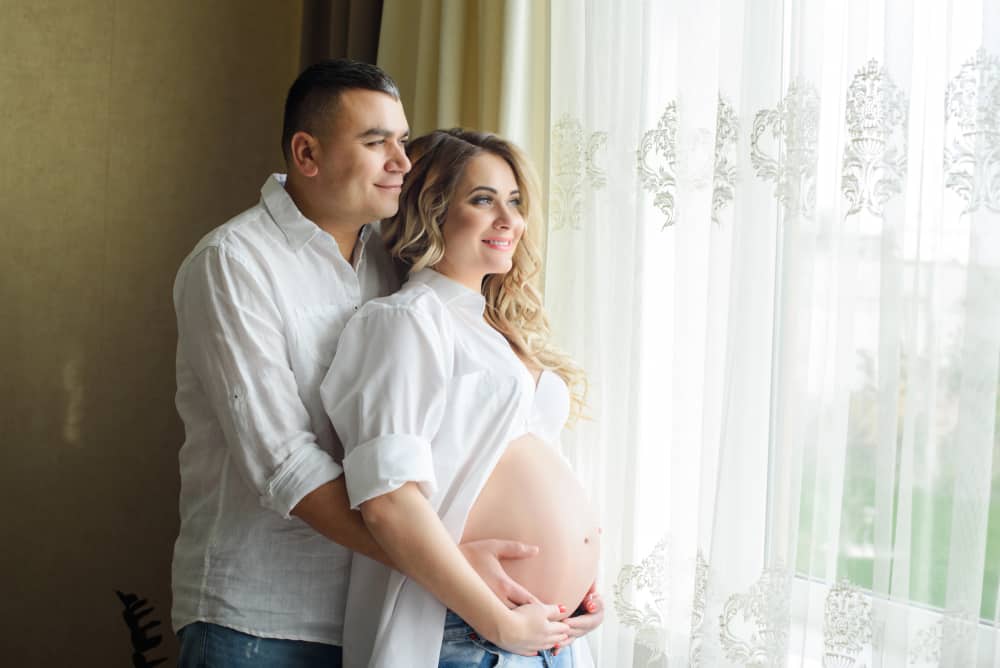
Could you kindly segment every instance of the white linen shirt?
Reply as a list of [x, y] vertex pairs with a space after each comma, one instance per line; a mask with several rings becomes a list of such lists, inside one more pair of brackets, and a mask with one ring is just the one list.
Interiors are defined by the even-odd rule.
[[173, 291], [178, 327], [176, 406], [185, 426], [186, 439], [180, 451], [180, 531], [174, 549], [172, 622], [175, 630], [195, 621], [216, 623], [257, 636], [341, 644], [350, 553], [288, 513], [306, 494], [341, 475], [339, 445], [320, 402], [319, 389], [345, 323], [366, 300], [393, 292], [398, 286], [394, 269], [372, 225], [362, 229], [351, 264], [342, 257], [335, 239], [301, 214], [283, 187], [284, 175], [273, 175], [263, 184], [261, 202], [205, 236], [180, 266]]
[[[504, 338], [483, 319], [484, 297], [432, 270], [415, 272], [399, 293], [367, 303], [345, 328], [331, 368], [321, 387], [322, 400], [345, 447], [344, 467], [350, 504], [355, 508], [368, 499], [393, 491], [409, 481], [416, 481], [456, 543], [460, 540], [469, 511], [508, 443], [529, 429], [535, 385], [531, 375]], [[345, 629], [344, 664], [347, 668], [411, 666], [415, 668], [438, 666], [446, 608], [419, 584], [371, 559], [356, 554], [352, 562]]]

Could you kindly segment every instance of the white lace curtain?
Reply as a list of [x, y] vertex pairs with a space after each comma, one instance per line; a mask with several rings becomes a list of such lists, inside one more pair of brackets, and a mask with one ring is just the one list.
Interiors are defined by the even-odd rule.
[[592, 417], [564, 436], [565, 448], [602, 509], [604, 528], [602, 583], [610, 608], [605, 626], [590, 639], [600, 666], [1000, 666], [997, 593], [1000, 574], [1000, 432], [997, 422], [1000, 375], [1000, 3], [990, 0], [961, 2], [754, 0], [551, 0], [549, 231], [545, 297], [558, 335], [590, 372]]

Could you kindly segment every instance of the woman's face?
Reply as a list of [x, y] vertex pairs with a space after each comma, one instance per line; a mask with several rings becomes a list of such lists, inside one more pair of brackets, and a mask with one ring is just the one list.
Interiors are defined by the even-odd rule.
[[489, 274], [505, 273], [511, 270], [513, 254], [525, 228], [521, 210], [521, 194], [513, 172], [505, 160], [493, 154], [484, 152], [469, 161], [452, 197], [441, 229], [445, 244], [444, 256], [435, 267], [437, 271], [479, 292], [484, 277]]

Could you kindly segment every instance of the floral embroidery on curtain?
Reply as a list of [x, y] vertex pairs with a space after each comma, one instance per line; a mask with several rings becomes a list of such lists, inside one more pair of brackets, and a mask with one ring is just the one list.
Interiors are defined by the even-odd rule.
[[676, 223], [675, 208], [675, 201], [677, 182], [677, 105], [675, 101], [668, 104], [658, 122], [656, 128], [648, 131], [643, 135], [637, 153], [639, 177], [644, 189], [654, 194], [654, 206], [665, 215], [664, 229]]
[[952, 612], [941, 616], [936, 622], [919, 630], [916, 634], [909, 656], [909, 665], [924, 665], [937, 666], [942, 665], [971, 666], [976, 664], [969, 652], [969, 646], [976, 630], [976, 621], [969, 614]]
[[693, 132], [680, 152], [678, 148], [678, 104], [672, 100], [666, 107], [655, 128], [644, 133], [636, 153], [640, 180], [645, 190], [654, 194], [654, 204], [666, 217], [663, 229], [677, 222], [675, 207], [677, 180], [681, 171], [691, 178], [696, 188], [709, 185], [709, 181], [700, 175], [708, 171], [699, 164], [700, 156], [711, 155], [714, 159], [711, 167], [712, 203], [712, 221], [720, 225], [720, 211], [734, 199], [737, 172], [735, 159], [739, 129], [738, 118], [731, 105], [720, 96], [718, 100], [713, 152], [708, 154], [707, 148], [713, 144], [713, 134], [707, 130]]
[[767, 667], [785, 666], [790, 619], [790, 594], [791, 574], [786, 568], [766, 568], [758, 580], [745, 592], [731, 595], [727, 601], [720, 616], [720, 643], [728, 659], [745, 665]]
[[[817, 146], [818, 140], [819, 97], [814, 87], [806, 81], [798, 80], [791, 84], [785, 97], [774, 109], [761, 110], [756, 114], [750, 138], [751, 149], [750, 158], [757, 177], [776, 183], [775, 196], [784, 206], [786, 218], [797, 214], [806, 219], [813, 219], [815, 212], [815, 193]], [[777, 147], [773, 154], [766, 152], [762, 146], [762, 139], [768, 131]]]
[[883, 68], [873, 59], [855, 75], [848, 90], [846, 116], [850, 139], [846, 146], [843, 164], [843, 192], [850, 204], [848, 216], [865, 209], [877, 216], [881, 216], [884, 205], [892, 195], [901, 193], [906, 170], [907, 97], [897, 87]]
[[829, 590], [825, 599], [823, 628], [825, 653], [823, 665], [832, 667], [849, 668], [857, 665], [858, 656], [872, 640], [872, 623], [871, 604], [869, 598], [847, 580], [843, 580]]
[[722, 209], [733, 201], [735, 194], [735, 189], [737, 178], [736, 158], [739, 129], [738, 118], [731, 105], [720, 96], [718, 102], [715, 138], [713, 195], [712, 204], [712, 222], [720, 224], [720, 216]]
[[606, 173], [597, 163], [596, 154], [605, 145], [608, 136], [606, 132], [588, 132], [578, 119], [565, 113], [552, 128], [551, 144], [552, 154], [551, 215], [553, 229], [581, 229], [582, 213], [586, 185], [593, 191], [601, 190], [606, 185]]
[[704, 631], [705, 614], [707, 605], [707, 592], [709, 577], [709, 565], [699, 548], [696, 558], [696, 567], [691, 619], [691, 635], [689, 645], [689, 660], [691, 668], [699, 668], [702, 664], [701, 649]]
[[[613, 589], [615, 610], [621, 623], [636, 630], [636, 641], [651, 652], [650, 661], [661, 658], [665, 651], [665, 628], [663, 611], [667, 597], [665, 590], [668, 540], [665, 536], [656, 544], [652, 550], [638, 565], [626, 564], [619, 571], [618, 577]], [[627, 594], [631, 590], [641, 601], [639, 605], [629, 598]]]
[[995, 212], [1000, 212], [1000, 59], [987, 53], [985, 49], [980, 48], [972, 59], [963, 64], [959, 72], [950, 82], [947, 89], [945, 104], [948, 138], [944, 153], [946, 186], [953, 190], [967, 203], [965, 212], [975, 211], [982, 205]]

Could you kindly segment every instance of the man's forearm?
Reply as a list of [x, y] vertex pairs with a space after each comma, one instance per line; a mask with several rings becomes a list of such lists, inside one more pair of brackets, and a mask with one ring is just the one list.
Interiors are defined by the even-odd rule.
[[292, 509], [291, 514], [303, 520], [319, 533], [342, 546], [376, 560], [391, 568], [396, 568], [393, 562], [375, 540], [365, 524], [360, 512], [351, 510], [346, 490], [346, 485], [344, 475], [320, 486], [308, 494]]

